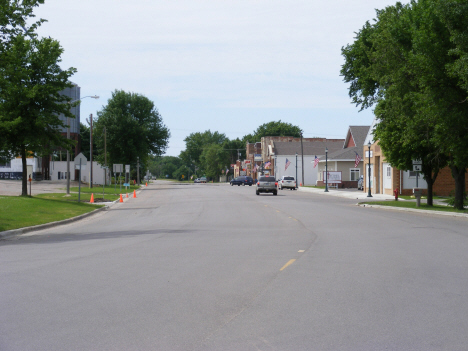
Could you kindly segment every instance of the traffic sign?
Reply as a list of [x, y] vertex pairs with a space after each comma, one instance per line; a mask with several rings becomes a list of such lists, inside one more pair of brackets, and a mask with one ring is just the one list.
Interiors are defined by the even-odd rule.
[[415, 165], [422, 165], [422, 160], [420, 159], [416, 159], [418, 160], [412, 160], [412, 164]]
[[417, 172], [421, 172], [422, 170], [422, 165], [418, 164], [413, 164], [413, 171]]
[[126, 173], [130, 173], [130, 165], [125, 165], [125, 167]]

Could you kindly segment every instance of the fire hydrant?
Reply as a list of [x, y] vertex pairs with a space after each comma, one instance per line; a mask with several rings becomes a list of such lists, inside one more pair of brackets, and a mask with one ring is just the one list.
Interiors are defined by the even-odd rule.
[[399, 190], [397, 187], [394, 191], [395, 201], [398, 201], [398, 196]]

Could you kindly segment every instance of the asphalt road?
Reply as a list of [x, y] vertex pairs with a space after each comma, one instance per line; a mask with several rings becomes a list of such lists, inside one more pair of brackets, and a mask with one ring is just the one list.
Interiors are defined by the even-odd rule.
[[468, 350], [468, 220], [459, 218], [358, 207], [355, 200], [285, 190], [274, 196], [270, 194], [256, 196], [254, 188], [211, 184], [179, 185], [159, 181], [141, 192], [139, 196], [79, 222], [0, 241], [0, 350], [353, 350]]

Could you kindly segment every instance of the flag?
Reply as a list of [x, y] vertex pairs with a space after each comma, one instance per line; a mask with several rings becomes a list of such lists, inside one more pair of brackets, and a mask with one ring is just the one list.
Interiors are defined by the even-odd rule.
[[229, 172], [229, 168], [227, 168], [226, 171], [226, 176]]
[[319, 162], [319, 159], [315, 154], [314, 165], [313, 167], [315, 168]]
[[361, 160], [361, 157], [357, 154], [359, 153], [355, 152], [356, 153], [355, 164], [355, 168], [358, 166]]
[[256, 172], [256, 169], [259, 167], [257, 166], [259, 165], [255, 164], [254, 163], [253, 172]]
[[285, 170], [286, 171], [288, 167], [291, 163], [291, 161], [289, 161], [286, 157]]
[[271, 164], [271, 162], [269, 161], [265, 163], [264, 166], [265, 168], [269, 168]]

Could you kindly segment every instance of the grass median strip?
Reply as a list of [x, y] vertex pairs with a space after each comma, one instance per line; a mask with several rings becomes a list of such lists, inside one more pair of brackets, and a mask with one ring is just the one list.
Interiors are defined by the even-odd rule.
[[30, 197], [6, 196], [0, 196], [0, 231], [11, 230], [63, 220], [90, 212], [102, 206], [98, 205], [92, 205], [84, 203], [79, 203], [75, 201], [63, 200], [59, 198], [47, 198], [48, 195], [55, 195], [53, 194], [41, 194], [41, 196]]
[[453, 207], [441, 205], [428, 206], [427, 204], [423, 203], [420, 204], [420, 207], [416, 207], [416, 202], [411, 201], [391, 201], [386, 201], [364, 202], [359, 204], [372, 205], [377, 205], [393, 207], [408, 208], [423, 210], [436, 211], [446, 212], [463, 213], [468, 214], [468, 210], [458, 210], [453, 208]]

